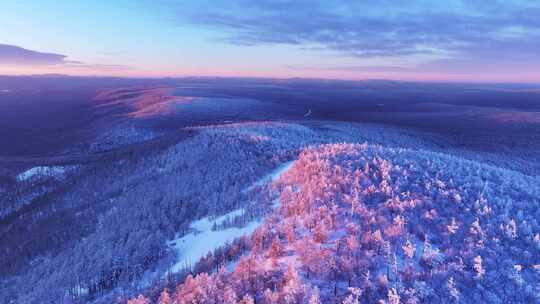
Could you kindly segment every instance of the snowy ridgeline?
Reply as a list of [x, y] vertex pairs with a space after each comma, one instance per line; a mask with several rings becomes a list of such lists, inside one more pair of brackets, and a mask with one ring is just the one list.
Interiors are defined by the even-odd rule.
[[[230, 221], [237, 217], [241, 217], [245, 214], [245, 209], [237, 209], [216, 218], [205, 217], [191, 223], [190, 228], [194, 231], [181, 237], [176, 238], [168, 242], [168, 246], [172, 248], [177, 252], [178, 258], [176, 263], [171, 267], [170, 272], [177, 273], [184, 269], [187, 269], [195, 265], [198, 261], [209, 253], [222, 246], [240, 237], [250, 235], [262, 224], [262, 220], [254, 220], [246, 223], [244, 227], [230, 227], [223, 229], [212, 229], [222, 225], [228, 221]], [[251, 190], [254, 186], [260, 186], [275, 181], [293, 165], [295, 161], [290, 161], [279, 166], [274, 170], [256, 182], [245, 191]]]
[[77, 167], [75, 166], [38, 166], [27, 170], [17, 175], [17, 181], [21, 182], [26, 181], [36, 180], [45, 177], [50, 177], [58, 179], [63, 180], [68, 172]]

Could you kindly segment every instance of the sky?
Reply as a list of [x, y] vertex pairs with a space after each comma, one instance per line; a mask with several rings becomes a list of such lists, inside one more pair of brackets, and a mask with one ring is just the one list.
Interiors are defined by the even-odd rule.
[[540, 82], [540, 1], [536, 0], [314, 0], [120, 0], [113, 1], [69, 0], [1, 0], [0, 5], [0, 74], [58, 74], [103, 76], [150, 77], [217, 76], [287, 78], [296, 77], [342, 79], [380, 79], [444, 81], [507, 82]]

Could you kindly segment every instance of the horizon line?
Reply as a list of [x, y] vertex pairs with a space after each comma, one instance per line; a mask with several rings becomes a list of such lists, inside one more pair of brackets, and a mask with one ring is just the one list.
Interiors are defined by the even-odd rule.
[[122, 76], [104, 75], [75, 75], [56, 73], [30, 74], [0, 74], [0, 77], [6, 77], [15, 78], [19, 77], [50, 78], [85, 78], [120, 79], [124, 79], [143, 80], [147, 79], [158, 80], [163, 79], [163, 80], [200, 79], [241, 79], [285, 81], [295, 80], [318, 81], [354, 82], [383, 81], [405, 83], [422, 83], [445, 84], [478, 84], [493, 85], [510, 84], [533, 85], [540, 85], [540, 81], [536, 82], [514, 81], [488, 81], [480, 80], [476, 81], [466, 80], [410, 80], [386, 78], [371, 78], [359, 79], [324, 77], [287, 77], [253, 76], [215, 76], [209, 75], [199, 76], [195, 75], [161, 76], [134, 76], [126, 75]]

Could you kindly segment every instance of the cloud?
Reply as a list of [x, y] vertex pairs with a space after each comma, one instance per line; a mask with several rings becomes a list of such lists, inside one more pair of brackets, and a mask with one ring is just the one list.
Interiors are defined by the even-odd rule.
[[66, 55], [51, 53], [47, 53], [41, 52], [25, 49], [21, 47], [10, 45], [0, 44], [0, 64], [19, 65], [57, 65], [66, 64]]
[[425, 57], [426, 62], [436, 59], [462, 59], [466, 62], [477, 61], [487, 64], [496, 64], [499, 59], [532, 63], [539, 67], [540, 39], [540, 2], [531, 0], [495, 0], [491, 1], [473, 0], [451, 0], [447, 1], [413, 0], [408, 1], [372, 0], [357, 1], [343, 0], [328, 1], [286, 0], [276, 1], [264, 0], [256, 1], [242, 0], [210, 1], [200, 0], [198, 5], [177, 7], [173, 2], [169, 2], [170, 9], [176, 11], [176, 22], [211, 29], [219, 33], [219, 39], [225, 43], [248, 46], [279, 44], [292, 45], [304, 50], [337, 52], [343, 56], [364, 59], [393, 57], [404, 58], [408, 56]]
[[74, 60], [67, 60], [68, 56], [67, 55], [52, 53], [48, 53], [31, 50], [16, 46], [4, 44], [0, 44], [0, 65], [21, 66], [53, 66], [69, 68], [110, 71], [117, 70], [131, 70], [132, 67], [124, 65], [87, 63]]

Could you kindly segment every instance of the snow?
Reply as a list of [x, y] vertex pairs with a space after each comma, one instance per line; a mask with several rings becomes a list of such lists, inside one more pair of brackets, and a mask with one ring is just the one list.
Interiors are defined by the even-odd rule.
[[294, 163], [294, 161], [290, 161], [282, 164], [275, 169], [271, 172], [256, 182], [250, 187], [247, 189], [251, 189], [255, 186], [261, 186], [268, 183], [272, 182], [276, 180], [284, 173], [291, 168]]
[[23, 172], [18, 175], [17, 178], [18, 181], [25, 181], [34, 178], [38, 178], [44, 176], [52, 177], [63, 178], [66, 171], [65, 167], [59, 166], [54, 166], [50, 167], [42, 166], [37, 166], [39, 167], [34, 167]]
[[244, 209], [237, 209], [235, 210], [230, 212], [226, 214], [216, 218], [212, 221], [209, 216], [202, 219], [195, 221], [191, 224], [191, 228], [200, 231], [211, 229], [214, 223], [217, 227], [218, 226], [224, 223], [228, 220], [231, 220], [244, 214]]
[[223, 223], [228, 219], [232, 219], [245, 213], [243, 209], [238, 209], [212, 220], [209, 216], [193, 222], [189, 227], [195, 231], [184, 236], [173, 240], [169, 242], [169, 246], [174, 248], [179, 253], [179, 260], [171, 267], [171, 272], [175, 273], [185, 268], [195, 265], [198, 260], [205, 256], [210, 252], [242, 236], [251, 234], [261, 223], [261, 221], [252, 221], [247, 223], [245, 227], [232, 227], [220, 230], [212, 230], [214, 224], [217, 226]]
[[[212, 251], [240, 237], [251, 234], [262, 224], [262, 220], [254, 220], [249, 222], [243, 227], [230, 227], [219, 230], [212, 230], [212, 227], [219, 226], [227, 221], [243, 215], [246, 211], [243, 209], [237, 209], [216, 218], [205, 217], [191, 223], [190, 228], [195, 231], [174, 239], [168, 242], [168, 246], [172, 248], [177, 252], [178, 256], [177, 262], [171, 267], [170, 272], [175, 273], [195, 265], [198, 261]], [[294, 161], [290, 161], [281, 165], [258, 181], [256, 184], [259, 185], [277, 180], [283, 174], [293, 165]]]
[[272, 171], [248, 187], [242, 190], [243, 193], [249, 192], [251, 190], [255, 187], [258, 186], [262, 186], [276, 180], [285, 172], [291, 168], [294, 163], [294, 161], [289, 161], [280, 165]]
[[77, 285], [73, 291], [75, 295], [80, 296], [85, 296], [89, 294], [89, 289], [88, 287], [84, 287], [80, 285]]

